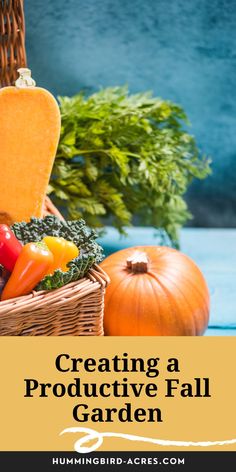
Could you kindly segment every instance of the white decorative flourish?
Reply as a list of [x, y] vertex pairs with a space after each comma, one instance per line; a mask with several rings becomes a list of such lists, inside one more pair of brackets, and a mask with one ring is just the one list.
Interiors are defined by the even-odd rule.
[[[222, 446], [227, 445], [236, 444], [236, 439], [213, 441], [201, 441], [197, 442], [189, 441], [180, 441], [168, 440], [156, 439], [120, 433], [108, 432], [104, 432], [102, 433], [92, 429], [80, 427], [71, 427], [63, 430], [60, 435], [67, 433], [84, 433], [84, 435], [74, 443], [74, 448], [76, 452], [83, 453], [88, 453], [97, 450], [101, 446], [103, 442], [103, 438], [108, 437], [112, 437], [126, 439], [132, 441], [136, 441], [145, 442], [162, 446], [166, 446], [189, 447], [191, 446], [196, 447], [201, 447]], [[97, 440], [92, 446], [88, 447], [83, 445], [87, 442], [91, 441], [93, 440]]]

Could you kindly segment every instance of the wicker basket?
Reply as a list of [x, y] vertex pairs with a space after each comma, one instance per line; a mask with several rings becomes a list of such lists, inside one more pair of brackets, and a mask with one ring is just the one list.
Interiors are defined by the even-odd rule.
[[[48, 292], [46, 291], [34, 292], [29, 295], [20, 297], [6, 301], [0, 303], [0, 335], [11, 336], [48, 336], [52, 335], [57, 336], [67, 335], [100, 336], [104, 334], [103, 328], [104, 296], [105, 289], [109, 281], [109, 279], [105, 272], [98, 266], [94, 265], [88, 272], [84, 278], [58, 289]], [[45, 197], [44, 215], [53, 214], [62, 219], [64, 219], [48, 197]]]
[[[85, 277], [77, 282], [73, 282], [61, 288], [48, 292], [44, 291], [38, 292], [0, 303], [0, 335], [17, 336], [25, 336], [74, 335], [99, 336], [103, 335], [103, 324], [104, 292], [109, 279], [102, 269], [95, 265], [90, 269]], [[23, 0], [0, 0], [0, 87], [14, 84], [17, 74], [17, 68], [26, 66], [25, 39]], [[64, 219], [48, 197], [45, 197], [44, 215], [53, 214], [62, 219]], [[5, 223], [7, 215], [2, 213]]]
[[0, 335], [9, 336], [61, 336], [66, 335], [101, 336], [104, 334], [103, 327], [104, 291], [108, 281], [107, 276], [100, 267], [94, 266], [83, 279], [69, 284], [59, 289], [48, 292], [43, 291], [39, 292], [33, 292], [32, 294], [3, 302], [0, 302]]

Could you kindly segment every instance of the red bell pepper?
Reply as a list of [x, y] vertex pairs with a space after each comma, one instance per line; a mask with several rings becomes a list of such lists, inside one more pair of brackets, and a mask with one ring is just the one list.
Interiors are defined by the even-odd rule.
[[7, 225], [1, 223], [0, 228], [0, 264], [8, 271], [12, 272], [19, 255], [22, 249], [22, 245], [17, 239], [14, 234]]

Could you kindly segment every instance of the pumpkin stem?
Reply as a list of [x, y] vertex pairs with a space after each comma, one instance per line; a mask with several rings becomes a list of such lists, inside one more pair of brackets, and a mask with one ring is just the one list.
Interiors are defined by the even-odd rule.
[[16, 71], [19, 73], [19, 77], [15, 82], [16, 87], [19, 88], [24, 88], [33, 87], [37, 84], [31, 76], [31, 70], [26, 68], [21, 68]]
[[136, 252], [126, 260], [127, 268], [131, 270], [131, 272], [136, 273], [144, 273], [148, 271], [148, 258], [145, 252], [138, 252], [139, 251]]

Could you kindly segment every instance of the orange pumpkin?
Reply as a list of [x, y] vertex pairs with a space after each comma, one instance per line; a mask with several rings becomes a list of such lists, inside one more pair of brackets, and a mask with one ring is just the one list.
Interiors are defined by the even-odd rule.
[[109, 256], [101, 263], [101, 267], [106, 271], [112, 281], [106, 290], [105, 301], [104, 326], [106, 335], [115, 336], [194, 336], [203, 334], [208, 324], [209, 314], [209, 292], [204, 278], [198, 267], [189, 257], [178, 251], [167, 247], [151, 246], [140, 246], [119, 251]]

